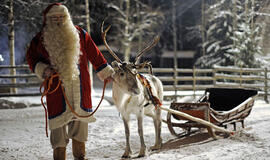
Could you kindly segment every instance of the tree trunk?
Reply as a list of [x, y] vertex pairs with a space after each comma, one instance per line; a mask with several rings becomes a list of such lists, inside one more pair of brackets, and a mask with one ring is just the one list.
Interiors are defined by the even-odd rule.
[[249, 11], [249, 6], [248, 8], [249, 0], [245, 0], [245, 7], [246, 21], [247, 25], [248, 23], [249, 19], [248, 21], [249, 15], [248, 17]]
[[[233, 33], [234, 37], [236, 37], [235, 33], [237, 29], [237, 9], [236, 0], [233, 0], [233, 13], [234, 17], [233, 22]], [[234, 38], [233, 40], [234, 48], [236, 45], [235, 39]]]
[[[15, 66], [15, 59], [14, 42], [14, 23], [13, 6], [13, 0], [10, 0], [10, 5], [9, 7], [10, 9], [8, 23], [8, 32], [9, 46], [10, 62], [10, 64], [11, 66]], [[17, 69], [14, 68], [10, 69], [10, 75], [16, 75], [16, 70]], [[16, 93], [17, 91], [17, 89], [15, 88], [11, 88], [10, 91], [12, 93]], [[14, 77], [12, 80], [12, 83], [16, 84], [16, 80]]]
[[177, 69], [178, 65], [177, 58], [177, 36], [176, 21], [176, 0], [173, 0], [172, 3], [172, 23], [173, 27], [172, 25], [173, 29], [173, 40], [174, 56], [174, 80], [175, 96], [175, 102], [177, 98], [176, 96], [177, 94], [177, 87], [176, 89], [177, 83], [176, 79], [177, 75]]
[[252, 13], [251, 17], [252, 15], [251, 22], [251, 29], [253, 33], [254, 29], [254, 20], [255, 6], [255, 0], [251, 0], [251, 4], [252, 2], [251, 7]]
[[[140, 7], [139, 3], [136, 3], [137, 15], [138, 17], [137, 24], [139, 28], [141, 24]], [[141, 51], [142, 49], [142, 32], [143, 31], [139, 30], [138, 45], [138, 50]], [[143, 58], [142, 56], [141, 60]], [[139, 63], [138, 61], [137, 63]]]
[[[91, 35], [90, 24], [90, 15], [89, 4], [89, 0], [85, 0], [85, 5], [86, 19], [86, 25], [87, 31], [89, 34], [90, 35]], [[93, 89], [93, 67], [91, 63], [90, 62], [89, 67], [90, 78], [91, 86], [92, 91]]]
[[125, 29], [125, 33], [124, 38], [125, 36], [124, 40], [125, 38], [124, 45], [125, 49], [124, 56], [124, 61], [128, 62], [130, 57], [131, 48], [131, 44], [129, 38], [129, 20], [130, 4], [130, 0], [126, 0], [126, 17], [125, 22], [126, 20]]
[[201, 13], [202, 19], [201, 26], [202, 40], [202, 54], [204, 57], [205, 53], [205, 45], [204, 47], [205, 39], [205, 0], [202, 0], [201, 9]]

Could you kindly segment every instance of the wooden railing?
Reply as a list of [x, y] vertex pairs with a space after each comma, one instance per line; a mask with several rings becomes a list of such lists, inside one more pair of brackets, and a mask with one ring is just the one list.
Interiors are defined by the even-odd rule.
[[[40, 86], [41, 82], [36, 76], [35, 74], [31, 73], [28, 66], [26, 65], [9, 66], [7, 65], [0, 65], [0, 74], [1, 72], [0, 79], [1, 83], [0, 84], [0, 97], [17, 96], [33, 96], [40, 95], [39, 91], [38, 89], [34, 89], [34, 92], [21, 92], [12, 90], [12, 88], [20, 89], [31, 88], [38, 88], [36, 87]], [[15, 74], [17, 75], [10, 75], [8, 71], [14, 68], [15, 68], [17, 73]], [[14, 78], [19, 79], [15, 82], [17, 83], [12, 83], [11, 79], [15, 79]]]
[[[263, 96], [265, 101], [268, 102], [269, 89], [270, 89], [268, 84], [270, 72], [267, 68], [263, 69], [259, 68], [245, 68], [227, 67], [223, 67], [217, 66], [212, 69], [199, 69], [195, 68], [191, 69], [184, 69], [178, 68], [176, 71], [176, 78], [174, 78], [174, 69], [170, 68], [154, 68], [153, 71], [156, 76], [163, 82], [164, 90], [167, 91], [175, 91], [176, 94], [170, 96], [172, 97], [183, 96], [181, 91], [194, 91], [189, 93], [189, 95], [195, 95], [203, 94], [203, 92], [197, 92], [199, 91], [203, 91], [207, 88], [215, 87], [234, 88], [241, 88], [254, 89], [259, 91], [259, 96]], [[177, 85], [174, 85], [173, 81], [177, 81]], [[147, 70], [142, 70], [145, 72]], [[186, 92], [185, 95], [188, 95]]]
[[[196, 95], [203, 94], [203, 92], [197, 92], [199, 91], [203, 91], [207, 88], [216, 87], [239, 88], [244, 88], [255, 89], [259, 91], [259, 95], [264, 96], [264, 100], [268, 102], [267, 96], [269, 95], [269, 87], [268, 83], [269, 79], [268, 75], [270, 75], [268, 69], [254, 68], [246, 68], [224, 67], [217, 66], [212, 69], [199, 69], [195, 68], [189, 69], [184, 69], [178, 68], [175, 72], [173, 68], [153, 68], [154, 73], [163, 83], [165, 91], [174, 91], [174, 94], [166, 95], [172, 97], [183, 96], [181, 91], [193, 91], [188, 93], [191, 95]], [[18, 81], [14, 84], [7, 82], [0, 84], [0, 92], [7, 91], [11, 88], [21, 88], [36, 87], [40, 85], [41, 81], [37, 79], [35, 75], [30, 72], [27, 65], [23, 65], [19, 66], [12, 67], [8, 66], [0, 66], [0, 73], [3, 69], [7, 70], [15, 67], [17, 71], [17, 75], [1, 74], [0, 77], [1, 80], [5, 79], [9, 80], [13, 78], [20, 79], [24, 79], [24, 81]], [[5, 93], [0, 93], [0, 97], [7, 96], [18, 96], [41, 95], [38, 93], [22, 93], [24, 94], [12, 93], [7, 92]], [[18, 70], [22, 70], [23, 69], [27, 71], [23, 74], [19, 74]], [[147, 72], [146, 70], [142, 70], [142, 72]], [[174, 74], [177, 75], [175, 78]]]

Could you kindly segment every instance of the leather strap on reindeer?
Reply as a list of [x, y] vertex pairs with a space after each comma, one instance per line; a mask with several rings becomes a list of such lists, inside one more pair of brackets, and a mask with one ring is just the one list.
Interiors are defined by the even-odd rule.
[[150, 99], [150, 100], [155, 107], [156, 110], [157, 108], [158, 107], [162, 105], [162, 104], [158, 98], [159, 97], [154, 96], [152, 90], [152, 88], [149, 82], [146, 78], [146, 77], [141, 74], [137, 74], [137, 76], [143, 86], [147, 87], [146, 88], [147, 93]]

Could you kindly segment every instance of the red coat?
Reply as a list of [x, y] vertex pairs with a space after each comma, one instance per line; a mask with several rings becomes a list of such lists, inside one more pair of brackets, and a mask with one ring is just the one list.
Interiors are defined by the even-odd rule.
[[[81, 105], [81, 109], [87, 112], [92, 112], [91, 92], [90, 77], [89, 73], [88, 62], [90, 61], [97, 72], [101, 71], [108, 66], [107, 62], [89, 35], [89, 34], [79, 27], [75, 26], [79, 30], [80, 38], [80, 43], [82, 55], [80, 55], [79, 63], [80, 79], [80, 91], [81, 99], [80, 101]], [[42, 62], [46, 64], [50, 65], [49, 55], [42, 43], [42, 32], [39, 32], [32, 40], [26, 56], [30, 69], [35, 73], [35, 67], [37, 63]], [[55, 118], [59, 116], [67, 110], [67, 106], [60, 86], [57, 91], [51, 94], [46, 96], [49, 118], [50, 120]], [[55, 79], [52, 88], [56, 87], [58, 79]]]

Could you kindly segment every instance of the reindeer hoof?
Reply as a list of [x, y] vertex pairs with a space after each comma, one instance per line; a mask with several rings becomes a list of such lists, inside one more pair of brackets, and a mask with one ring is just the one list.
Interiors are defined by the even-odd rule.
[[122, 158], [123, 159], [127, 159], [132, 157], [129, 155], [122, 155], [121, 159]]
[[137, 158], [144, 157], [148, 154], [148, 150], [145, 148], [143, 149], [141, 149], [138, 156], [137, 157]]
[[137, 158], [145, 157], [145, 155], [143, 153], [142, 155], [138, 155]]
[[151, 147], [150, 148], [151, 151], [153, 151], [161, 149], [162, 145], [163, 144], [158, 144], [160, 145], [155, 145]]
[[122, 155], [121, 159], [122, 158], [126, 159], [131, 158], [131, 156], [132, 152], [130, 151], [126, 152]]
[[139, 153], [139, 156], [138, 154], [137, 158], [144, 157], [146, 156], [145, 152], [143, 153]]

